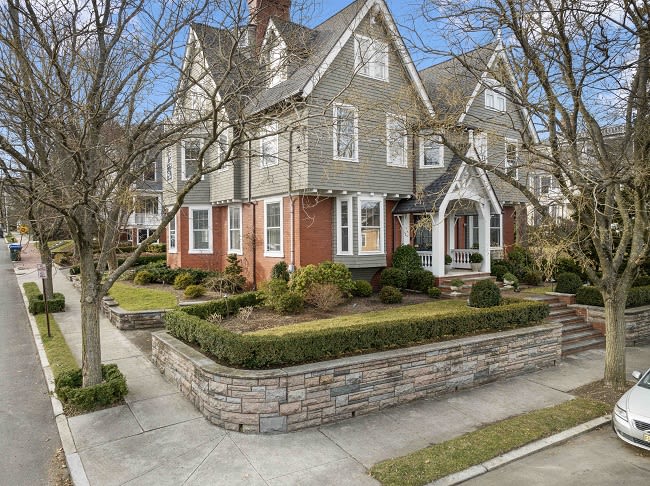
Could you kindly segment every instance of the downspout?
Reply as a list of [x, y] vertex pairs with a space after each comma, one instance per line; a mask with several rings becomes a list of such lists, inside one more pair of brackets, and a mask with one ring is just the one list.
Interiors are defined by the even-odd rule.
[[288, 193], [290, 204], [290, 260], [288, 270], [292, 274], [295, 270], [295, 249], [294, 234], [295, 230], [294, 207], [294, 203], [292, 193], [292, 185], [293, 139], [294, 129], [289, 130], [289, 135], [288, 176]]
[[252, 207], [252, 279], [253, 289], [257, 289], [256, 282], [256, 249], [257, 245], [256, 228], [256, 205], [258, 204], [252, 202], [252, 178], [251, 174], [252, 164], [252, 149], [251, 140], [248, 140], [248, 156], [247, 154], [248, 162], [248, 202]]

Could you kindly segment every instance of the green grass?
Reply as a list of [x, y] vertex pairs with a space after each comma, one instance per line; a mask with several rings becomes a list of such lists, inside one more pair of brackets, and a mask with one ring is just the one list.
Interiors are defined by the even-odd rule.
[[176, 295], [172, 292], [157, 289], [141, 288], [129, 285], [122, 282], [116, 282], [109, 292], [110, 296], [114, 298], [122, 309], [129, 311], [139, 311], [165, 309], [176, 307], [177, 303]]
[[47, 332], [47, 324], [45, 314], [39, 314], [34, 316], [38, 327], [45, 350], [52, 371], [55, 378], [62, 372], [69, 371], [79, 368], [79, 367], [70, 349], [53, 316], [50, 314], [50, 329], [52, 337], [48, 337]]
[[446, 314], [460, 310], [467, 311], [471, 311], [473, 308], [468, 307], [465, 301], [455, 300], [446, 300], [444, 301], [436, 301], [399, 307], [388, 310], [361, 313], [298, 323], [290, 325], [256, 331], [248, 334], [261, 335], [282, 335], [303, 332], [308, 330], [333, 328], [340, 327], [351, 327], [365, 325], [378, 321], [382, 322], [398, 316], [401, 318], [407, 318], [416, 317], [424, 315], [430, 316]]
[[74, 253], [74, 242], [71, 240], [59, 240], [57, 241], [48, 241], [48, 245], [53, 253]]
[[493, 458], [526, 444], [549, 436], [611, 412], [611, 407], [603, 402], [581, 398], [577, 398], [568, 402], [504, 420], [445, 442], [433, 445], [402, 457], [380, 462], [371, 468], [371, 475], [385, 485], [404, 486], [423, 485]]

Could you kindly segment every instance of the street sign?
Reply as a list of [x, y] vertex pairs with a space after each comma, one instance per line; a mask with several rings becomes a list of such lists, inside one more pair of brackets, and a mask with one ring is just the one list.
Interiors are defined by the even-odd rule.
[[43, 279], [47, 279], [47, 272], [46, 265], [44, 264], [38, 264], [37, 266], [38, 274], [39, 278]]

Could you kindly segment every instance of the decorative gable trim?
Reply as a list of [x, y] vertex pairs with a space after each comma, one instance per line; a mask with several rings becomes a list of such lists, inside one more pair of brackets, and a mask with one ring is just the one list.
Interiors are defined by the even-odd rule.
[[435, 112], [432, 104], [425, 90], [424, 86], [399, 32], [392, 16], [384, 0], [368, 0], [358, 12], [348, 27], [313, 75], [307, 82], [302, 89], [303, 96], [307, 97], [313, 90], [329, 67], [352, 36], [362, 21], [374, 6], [381, 12], [388, 28], [397, 52], [423, 103], [431, 115], [434, 116]]

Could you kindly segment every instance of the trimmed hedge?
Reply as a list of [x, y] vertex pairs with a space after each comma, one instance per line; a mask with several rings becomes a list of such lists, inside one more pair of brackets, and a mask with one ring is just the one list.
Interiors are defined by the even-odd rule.
[[210, 302], [185, 306], [181, 309], [186, 313], [204, 319], [216, 313], [224, 317], [231, 315], [236, 314], [241, 307], [258, 306], [261, 302], [260, 292], [254, 291], [216, 300]]
[[89, 411], [101, 406], [107, 406], [115, 403], [121, 401], [128, 392], [128, 388], [126, 383], [126, 379], [115, 364], [102, 365], [102, 372], [103, 382], [93, 386], [82, 388], [82, 373], [81, 369], [63, 372], [55, 379], [55, 391], [60, 400], [66, 405], [70, 405], [81, 411]]
[[549, 307], [545, 303], [528, 301], [509, 301], [503, 305], [486, 309], [467, 309], [441, 316], [423, 315], [416, 318], [400, 317], [398, 312], [390, 319], [377, 322], [369, 321], [367, 325], [318, 329], [280, 335], [263, 335], [237, 334], [189, 314], [185, 309], [168, 312], [164, 319], [168, 333], [191, 345], [197, 345], [207, 354], [226, 365], [251, 369], [260, 369], [327, 360], [351, 354], [358, 354], [425, 343], [453, 336], [462, 336], [481, 331], [495, 331], [528, 326], [538, 322], [549, 315]]
[[472, 286], [468, 302], [471, 307], [486, 308], [498, 306], [502, 300], [499, 288], [497, 286], [491, 279], [477, 281]]
[[[596, 287], [590, 286], [583, 286], [576, 292], [576, 303], [578, 304], [604, 307], [604, 301], [601, 293]], [[650, 286], [645, 286], [641, 287], [633, 287], [629, 289], [626, 302], [626, 308], [631, 308], [650, 305]]]
[[[43, 299], [43, 295], [39, 289], [38, 285], [33, 282], [27, 282], [22, 285], [28, 300], [28, 309], [30, 313], [34, 315], [38, 314], [45, 313], [45, 303]], [[48, 300], [48, 310], [50, 313], [59, 312], [63, 312], [65, 309], [65, 297], [63, 294], [54, 292], [54, 297]]]
[[563, 272], [557, 276], [557, 280], [555, 288], [555, 292], [561, 293], [574, 294], [584, 285], [581, 278], [578, 274], [571, 272]]

